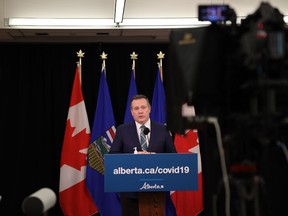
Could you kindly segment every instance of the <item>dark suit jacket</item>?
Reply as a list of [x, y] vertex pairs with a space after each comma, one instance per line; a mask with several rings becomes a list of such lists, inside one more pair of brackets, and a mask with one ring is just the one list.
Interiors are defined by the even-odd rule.
[[[138, 151], [142, 151], [137, 131], [135, 121], [125, 124], [119, 126], [116, 131], [116, 135], [113, 142], [109, 153], [133, 153], [136, 146]], [[150, 138], [148, 141], [149, 143], [147, 151], [149, 152], [162, 153], [176, 153], [175, 147], [173, 141], [173, 139], [170, 133], [167, 129], [166, 125], [151, 121]]]
[[[112, 144], [109, 152], [110, 154], [121, 153], [133, 153], [136, 146], [138, 151], [142, 151], [140, 142], [137, 131], [135, 121], [125, 124], [119, 126], [116, 131], [116, 135]], [[151, 121], [150, 137], [149, 144], [147, 150], [148, 152], [163, 153], [177, 153], [174, 145], [172, 136], [165, 125]], [[129, 193], [123, 192], [119, 195], [131, 198], [138, 198], [138, 193]]]

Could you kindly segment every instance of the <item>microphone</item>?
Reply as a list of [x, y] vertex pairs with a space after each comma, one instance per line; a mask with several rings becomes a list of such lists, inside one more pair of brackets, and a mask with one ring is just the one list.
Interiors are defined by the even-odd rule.
[[143, 132], [146, 136], [150, 133], [150, 129], [146, 127], [145, 127], [143, 131]]

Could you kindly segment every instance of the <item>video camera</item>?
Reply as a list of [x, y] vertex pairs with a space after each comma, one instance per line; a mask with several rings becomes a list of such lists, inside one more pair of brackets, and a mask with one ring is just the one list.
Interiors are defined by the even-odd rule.
[[[201, 117], [214, 116], [227, 118], [233, 112], [243, 112], [250, 114], [250, 98], [254, 96], [264, 98], [268, 95], [259, 95], [259, 89], [270, 87], [269, 84], [283, 85], [287, 85], [287, 49], [288, 45], [286, 24], [283, 20], [283, 15], [268, 3], [261, 3], [259, 9], [256, 10], [254, 14], [248, 15], [241, 23], [236, 25], [236, 15], [233, 9], [226, 5], [200, 5], [198, 8], [200, 21], [210, 21], [212, 25], [203, 27], [172, 30], [170, 36], [170, 51], [169, 72], [166, 77], [167, 88], [166, 92], [167, 96], [167, 125], [171, 131], [183, 134], [186, 129], [197, 127], [197, 120]], [[195, 106], [196, 117], [183, 115], [187, 106]], [[254, 81], [258, 82], [261, 77], [261, 83], [264, 79], [265, 86], [260, 86]], [[250, 85], [249, 90], [245, 89], [246, 84]], [[268, 104], [259, 104], [259, 106], [265, 106]], [[277, 104], [271, 106], [270, 107], [277, 106]]]

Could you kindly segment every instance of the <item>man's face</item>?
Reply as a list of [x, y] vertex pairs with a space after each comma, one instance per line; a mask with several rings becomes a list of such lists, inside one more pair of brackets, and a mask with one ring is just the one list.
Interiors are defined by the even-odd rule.
[[142, 98], [144, 99], [137, 99], [132, 101], [131, 106], [131, 113], [135, 121], [141, 124], [143, 124], [147, 122], [149, 118], [150, 114], [151, 108], [149, 104], [146, 99]]

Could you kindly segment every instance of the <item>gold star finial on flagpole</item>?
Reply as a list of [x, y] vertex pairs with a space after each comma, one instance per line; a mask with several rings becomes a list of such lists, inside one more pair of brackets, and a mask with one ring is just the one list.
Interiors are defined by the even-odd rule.
[[106, 67], [105, 62], [105, 61], [107, 58], [108, 54], [107, 54], [103, 51], [101, 55], [100, 56], [103, 61], [102, 64], [102, 69]]
[[164, 52], [163, 54], [161, 50], [157, 55], [158, 59], [160, 59], [160, 65], [162, 68], [162, 58], [163, 60], [165, 55]]
[[138, 55], [139, 54], [137, 54], [133, 51], [132, 55], [131, 53], [130, 56], [132, 60], [136, 60]]
[[[134, 70], [134, 74], [135, 72], [135, 60], [136, 60], [138, 56], [139, 55], [134, 52], [134, 51], [132, 52], [134, 53], [130, 54], [130, 58], [133, 60], [132, 65], [132, 69]], [[135, 78], [135, 74], [134, 75]]]
[[163, 82], [163, 76], [162, 65], [162, 61], [164, 58], [165, 54], [161, 51], [157, 54], [158, 59], [160, 59], [160, 63], [159, 61], [158, 65], [160, 69], [160, 77]]
[[101, 55], [100, 55], [102, 60], [106, 60], [108, 55], [109, 54], [107, 54], [103, 51]]
[[79, 51], [80, 52], [76, 52], [77, 56], [78, 58], [79, 56], [79, 65], [82, 65], [82, 58], [84, 58], [84, 54], [86, 53], [82, 52], [81, 48]]
[[77, 56], [78, 58], [79, 56], [79, 61], [77, 62], [77, 66], [79, 70], [80, 82], [82, 82], [82, 58], [84, 58], [84, 54], [86, 53], [82, 52], [81, 48], [79, 51], [80, 52], [76, 52]]

